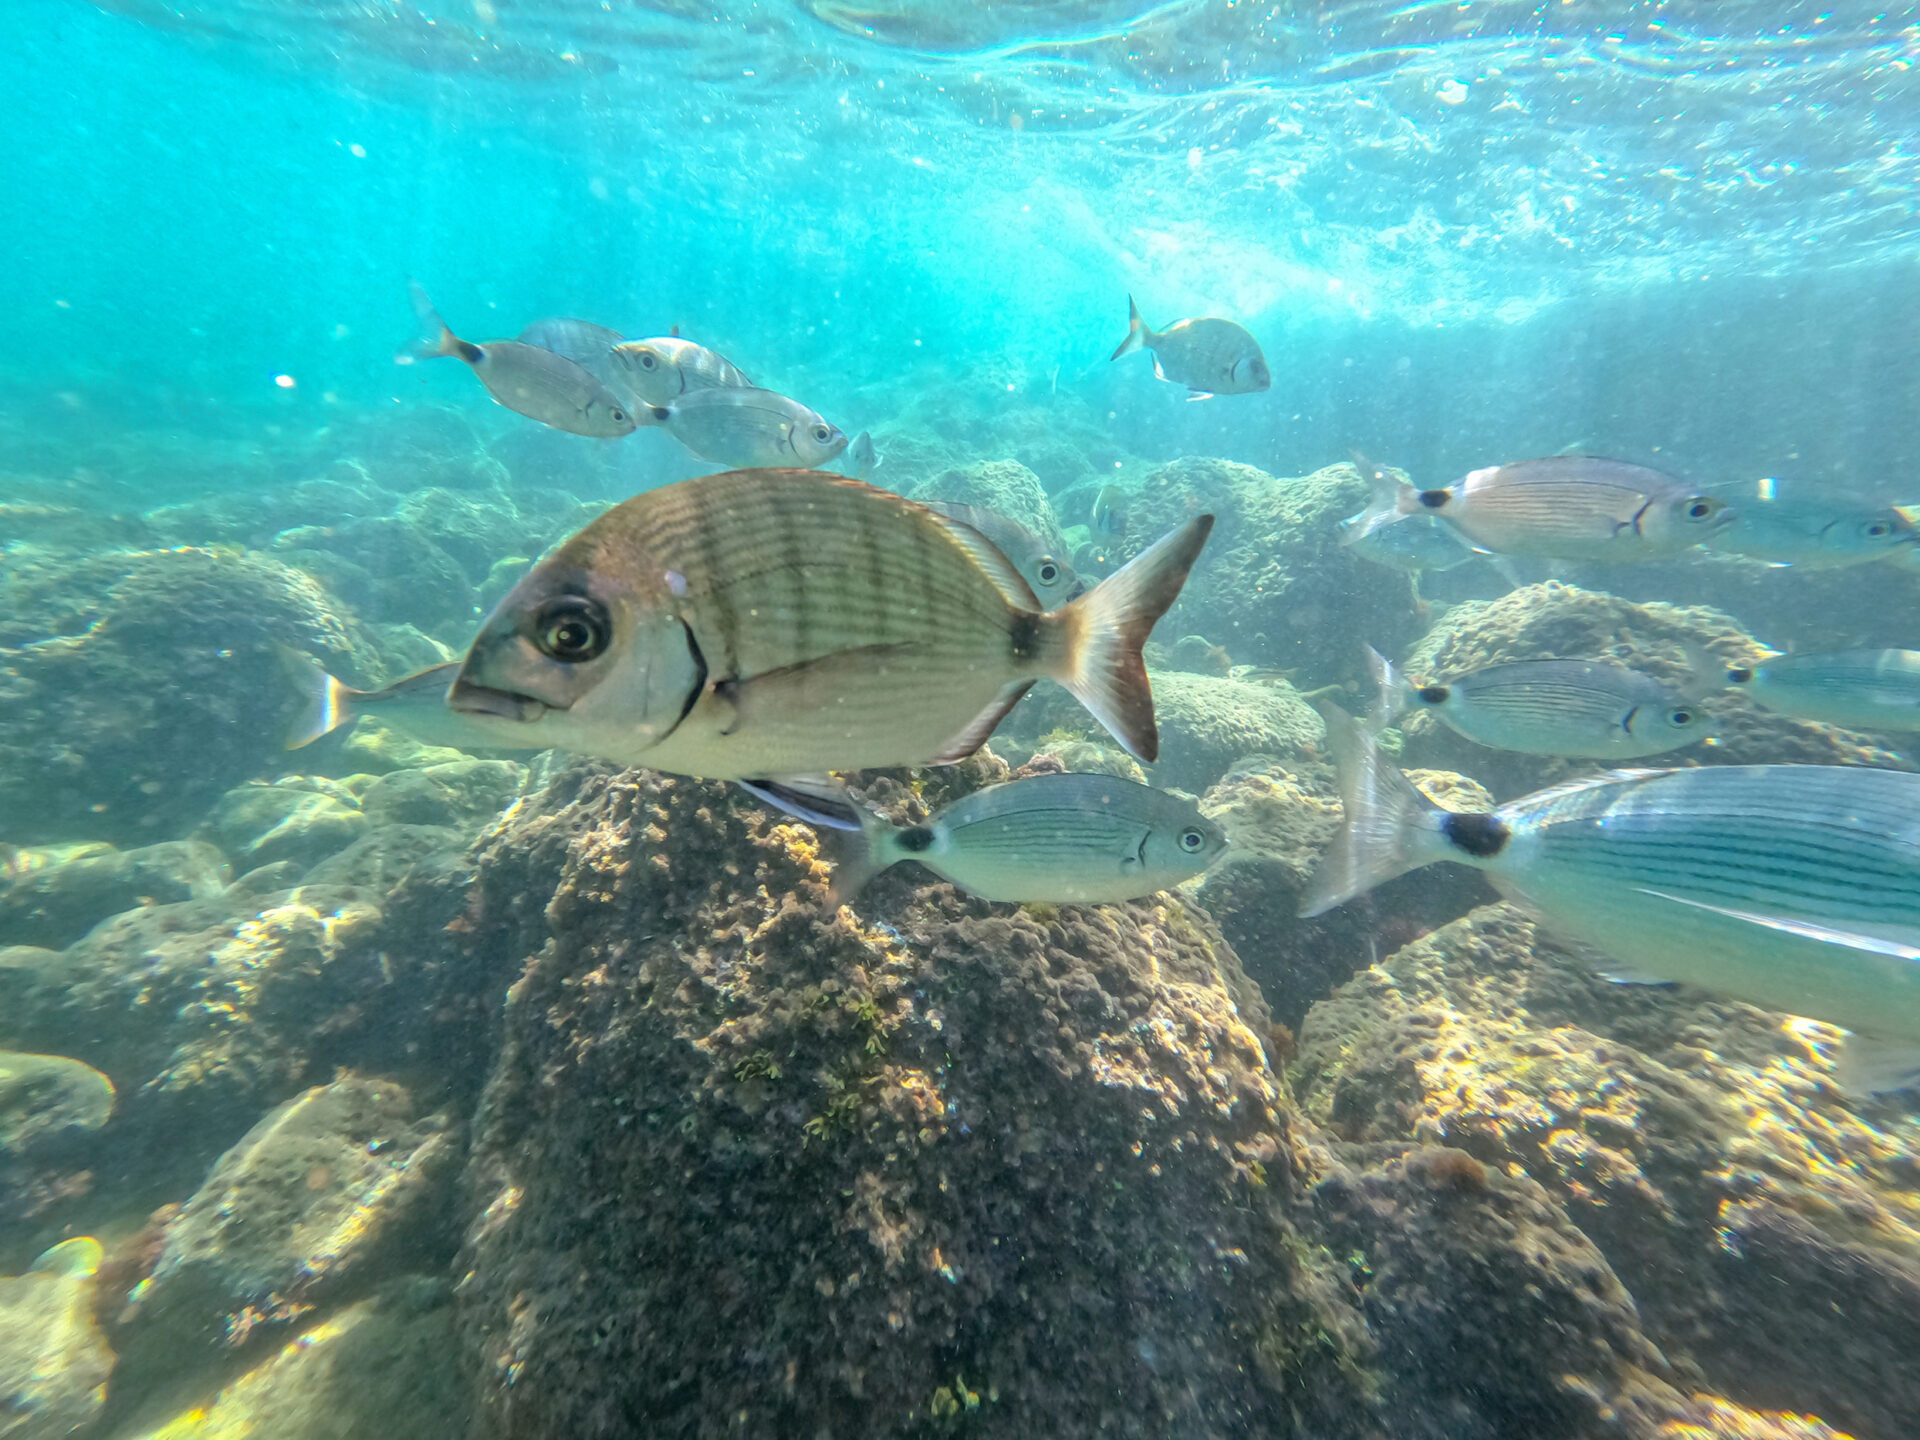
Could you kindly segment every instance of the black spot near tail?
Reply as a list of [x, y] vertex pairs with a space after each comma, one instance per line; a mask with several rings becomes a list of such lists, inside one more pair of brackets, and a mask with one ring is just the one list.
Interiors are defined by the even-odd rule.
[[927, 826], [911, 826], [897, 832], [895, 838], [898, 848], [911, 853], [920, 853], [930, 848], [934, 840], [934, 832]]
[[1042, 621], [1041, 614], [1016, 609], [1013, 613], [1009, 626], [1012, 655], [1014, 660], [1023, 662], [1030, 661], [1036, 653]]
[[1429, 685], [1420, 688], [1416, 693], [1419, 700], [1425, 704], [1434, 705], [1444, 704], [1450, 697], [1450, 687], [1443, 685]]
[[1503, 851], [1511, 836], [1510, 826], [1491, 813], [1473, 814], [1447, 814], [1440, 823], [1441, 832], [1450, 843], [1468, 855], [1483, 859], [1495, 857]]
[[1419, 503], [1424, 507], [1430, 509], [1436, 509], [1444, 507], [1452, 497], [1451, 491], [1443, 489], [1421, 491], [1418, 496]]
[[1749, 683], [1754, 679], [1755, 673], [1753, 667], [1731, 667], [1727, 672], [1727, 679], [1729, 684], [1742, 684]]

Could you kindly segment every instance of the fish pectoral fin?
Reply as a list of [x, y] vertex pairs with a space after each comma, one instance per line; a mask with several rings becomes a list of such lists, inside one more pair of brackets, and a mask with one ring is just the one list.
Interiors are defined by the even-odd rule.
[[827, 706], [856, 679], [869, 679], [876, 670], [911, 656], [921, 648], [915, 643], [891, 643], [848, 649], [743, 678], [727, 678], [714, 682], [711, 693], [726, 717], [718, 732], [724, 736]]
[[1189, 403], [1207, 400], [1215, 397], [1213, 392], [1198, 390], [1192, 390], [1186, 398]]
[[839, 830], [860, 831], [860, 812], [841, 783], [829, 774], [744, 779], [735, 782], [749, 793], [810, 824]]
[[1896, 1041], [1857, 1032], [1849, 1032], [1834, 1062], [1834, 1079], [1844, 1090], [1857, 1095], [1870, 1095], [1909, 1088], [1920, 1082], [1920, 1048], [1908, 1041]]
[[930, 763], [939, 764], [956, 763], [977, 751], [991, 735], [1011, 709], [1035, 682], [1031, 679], [1010, 683], [960, 732], [946, 743]]
[[1842, 929], [1791, 917], [1775, 916], [1689, 899], [1648, 887], [1640, 887], [1640, 892], [1676, 903], [1799, 937], [1846, 948], [1906, 960], [1920, 960], [1920, 948], [1895, 937]]

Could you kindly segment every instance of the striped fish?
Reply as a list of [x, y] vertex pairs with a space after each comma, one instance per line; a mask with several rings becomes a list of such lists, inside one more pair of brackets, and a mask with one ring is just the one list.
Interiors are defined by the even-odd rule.
[[962, 798], [920, 826], [897, 827], [863, 810], [862, 840], [847, 849], [834, 876], [833, 895], [838, 901], [852, 898], [879, 872], [907, 859], [919, 862], [949, 882], [985, 899], [1008, 902], [1103, 903], [1143, 897], [1201, 874], [1226, 847], [1225, 833], [1201, 815], [1194, 801], [1127, 780], [1099, 774], [1045, 774], [993, 786]]
[[1045, 609], [1054, 609], [1084, 592], [1086, 587], [1069, 563], [1057, 555], [1042, 538], [1022, 524], [992, 510], [960, 503], [925, 500], [919, 502], [937, 513], [974, 528], [987, 537], [1020, 571]]
[[753, 383], [738, 367], [717, 352], [675, 335], [616, 343], [611, 347], [612, 359], [635, 394], [649, 406], [669, 405], [691, 391], [708, 388], [753, 387]]
[[541, 743], [684, 775], [756, 780], [880, 766], [951, 762], [974, 752], [1031, 684], [1048, 677], [1066, 686], [1138, 758], [1153, 760], [1158, 740], [1140, 645], [1178, 593], [1213, 524], [1211, 515], [1188, 521], [1096, 588], [1048, 613], [1012, 565], [981, 533], [898, 496], [844, 477], [806, 470], [741, 470], [650, 490], [609, 510], [535, 567], [486, 620], [448, 697], [454, 708], [537, 724]]
[[[1407, 680], [1371, 647], [1366, 653], [1377, 690], [1376, 707], [1368, 724], [1376, 733], [1410, 710], [1426, 710], [1466, 739], [1493, 748], [1540, 755], [1620, 760], [1653, 755], [1699, 741], [1712, 732], [1709, 718], [1697, 703], [1696, 691], [1674, 689], [1646, 674], [1612, 663], [1553, 659], [1515, 662], [1488, 667], [1441, 684], [1418, 685]], [[1697, 684], [1700, 691], [1718, 685], [1718, 677]]]
[[669, 405], [655, 405], [647, 413], [697, 457], [716, 463], [743, 467], [791, 465], [811, 468], [832, 461], [849, 443], [843, 432], [804, 404], [772, 391], [748, 387], [695, 389]]
[[1375, 495], [1366, 520], [1343, 538], [1352, 546], [1401, 515], [1438, 515], [1474, 547], [1502, 555], [1614, 561], [1643, 561], [1669, 557], [1702, 541], [1736, 516], [1725, 501], [1662, 472], [1626, 462], [1583, 456], [1554, 456], [1477, 469], [1450, 487], [1422, 490], [1377, 468], [1368, 476]]
[[1841, 652], [1784, 654], [1726, 672], [1728, 684], [1744, 688], [1757, 703], [1771, 710], [1800, 718], [1865, 730], [1920, 731], [1920, 651], [1896, 649], [1864, 649]]
[[1551, 926], [1622, 961], [1637, 979], [1685, 982], [1767, 1008], [1818, 1018], [1856, 1032], [1844, 1055], [1842, 1081], [1855, 1088], [1884, 1089], [1911, 1082], [1920, 1064], [1920, 775], [1858, 767], [1763, 765], [1620, 772], [1539, 792], [1481, 814], [1439, 811], [1382, 758], [1370, 735], [1350, 717], [1331, 711], [1328, 732], [1340, 765], [1346, 818], [1316, 876], [1303, 913], [1317, 915], [1397, 875], [1442, 859], [1486, 870], [1503, 892], [1536, 908]]

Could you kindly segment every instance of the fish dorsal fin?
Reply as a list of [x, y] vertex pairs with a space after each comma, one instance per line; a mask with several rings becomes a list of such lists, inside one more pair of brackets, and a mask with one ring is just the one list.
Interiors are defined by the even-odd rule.
[[681, 334], [680, 326], [676, 323], [670, 329], [669, 334], [670, 338], [680, 338]]
[[1024, 577], [1006, 556], [983, 532], [949, 514], [928, 509], [929, 513], [944, 530], [962, 545], [993, 581], [1011, 606], [1028, 611], [1040, 611], [1044, 608]]
[[1024, 680], [1008, 685], [960, 732], [946, 743], [930, 763], [951, 764], [970, 756], [984, 744], [1013, 707], [1036, 681]]
[[1857, 1032], [1849, 1032], [1834, 1061], [1835, 1080], [1847, 1092], [1862, 1096], [1909, 1088], [1920, 1082], [1920, 1049], [1909, 1042], [1895, 1041]]

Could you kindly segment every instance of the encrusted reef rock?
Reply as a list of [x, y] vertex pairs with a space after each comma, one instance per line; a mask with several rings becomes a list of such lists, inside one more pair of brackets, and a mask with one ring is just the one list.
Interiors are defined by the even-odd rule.
[[231, 878], [224, 856], [212, 846], [192, 841], [166, 841], [124, 852], [105, 844], [71, 845], [13, 852], [11, 882], [0, 878], [0, 943], [58, 948], [75, 941], [101, 920], [144, 903], [166, 903], [219, 895]]
[[103, 1248], [92, 1238], [75, 1238], [43, 1253], [24, 1275], [0, 1279], [0, 1435], [9, 1440], [58, 1440], [79, 1430], [95, 1417], [104, 1401], [115, 1356], [93, 1321], [93, 1290]]
[[213, 1335], [238, 1344], [259, 1324], [285, 1324], [396, 1256], [430, 1224], [455, 1157], [444, 1115], [416, 1118], [411, 1097], [396, 1083], [350, 1076], [302, 1094], [274, 1109], [225, 1154], [171, 1224], [152, 1272], [131, 1295], [142, 1335], [165, 1330], [168, 1340]]
[[[1558, 582], [1524, 586], [1495, 601], [1461, 603], [1409, 651], [1403, 670], [1423, 682], [1439, 683], [1494, 664], [1544, 658], [1611, 660], [1681, 686], [1689, 680], [1688, 647], [1724, 667], [1750, 663], [1766, 651], [1724, 613], [1705, 607], [1686, 608], [1659, 602], [1641, 604]], [[1860, 735], [1765, 711], [1736, 687], [1715, 691], [1701, 702], [1714, 722], [1714, 739], [1644, 761], [1651, 765], [1785, 763], [1889, 765], [1906, 769], [1905, 762]], [[1606, 769], [1604, 762], [1568, 760], [1491, 750], [1463, 739], [1430, 715], [1415, 712], [1401, 720], [1409, 763], [1460, 770], [1485, 778], [1496, 795], [1504, 800], [1580, 774]]]
[[1404, 645], [1416, 632], [1414, 599], [1404, 578], [1358, 559], [1339, 544], [1338, 521], [1366, 504], [1368, 488], [1352, 465], [1335, 465], [1303, 477], [1276, 477], [1250, 466], [1210, 458], [1186, 457], [1161, 467], [1128, 486], [1128, 534], [1114, 549], [1125, 559], [1198, 513], [1216, 514], [1216, 528], [1172, 610], [1157, 631], [1166, 638], [1196, 633], [1225, 648], [1236, 662], [1299, 670], [1303, 685], [1324, 684], [1360, 675], [1362, 638], [1387, 649]]
[[1894, 1105], [1859, 1107], [1830, 1082], [1834, 1030], [1690, 992], [1608, 984], [1513, 908], [1483, 908], [1367, 970], [1314, 1010], [1301, 1034], [1297, 1076], [1310, 1115], [1355, 1142], [1411, 1141], [1459, 1146], [1499, 1174], [1525, 1175], [1560, 1203], [1634, 1295], [1644, 1327], [1678, 1372], [1747, 1405], [1811, 1412], [1863, 1440], [1907, 1440], [1920, 1404], [1920, 1164], [1920, 1122]]
[[0, 840], [19, 845], [75, 840], [140, 845], [181, 835], [222, 791], [268, 768], [278, 748], [289, 693], [275, 642], [296, 645], [338, 664], [377, 653], [370, 635], [341, 612], [310, 577], [268, 558], [214, 549], [185, 549], [28, 557], [0, 572]]
[[[468, 1182], [476, 1198], [460, 1284], [466, 1329], [484, 1361], [487, 1426], [493, 1435], [918, 1435], [963, 1422], [979, 1434], [1144, 1435], [1275, 1429], [1342, 1396], [1326, 1315], [1309, 1304], [1268, 1194], [1290, 1187], [1299, 1142], [1263, 1057], [1264, 1009], [1217, 933], [1170, 898], [1100, 909], [1001, 911], [938, 886], [906, 893], [881, 921], [826, 907], [811, 835], [696, 781], [574, 770], [485, 845], [471, 922], [475, 944], [507, 942], [531, 956], [509, 999], [503, 1053], [483, 1102]], [[520, 895], [553, 897], [543, 910], [493, 911]]]

